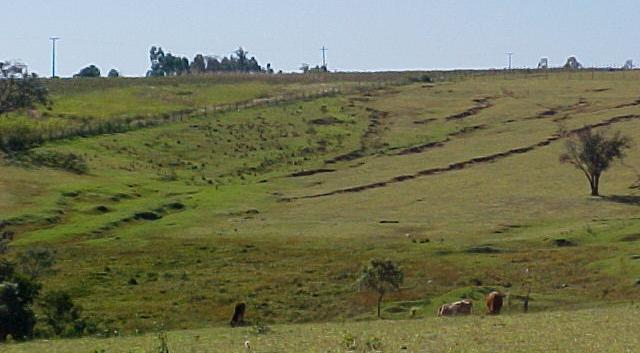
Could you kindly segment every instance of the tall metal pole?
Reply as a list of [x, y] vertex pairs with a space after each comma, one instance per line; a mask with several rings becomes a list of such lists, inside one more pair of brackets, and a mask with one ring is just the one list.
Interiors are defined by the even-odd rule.
[[323, 46], [321, 49], [322, 53], [323, 61], [323, 66], [326, 70], [327, 65], [326, 67], [326, 57], [325, 53], [328, 49]]
[[60, 39], [59, 37], [50, 37], [49, 39], [51, 40], [52, 44], [52, 78], [55, 78], [56, 60], [56, 41]]
[[508, 69], [511, 70], [512, 68], [512, 57], [514, 54], [513, 52], [509, 52], [505, 54], [509, 55], [508, 56]]

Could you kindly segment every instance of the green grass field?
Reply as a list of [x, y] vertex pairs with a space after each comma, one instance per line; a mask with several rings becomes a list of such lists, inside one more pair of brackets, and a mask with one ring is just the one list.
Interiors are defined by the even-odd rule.
[[[89, 172], [82, 174], [5, 159], [0, 166], [0, 216], [17, 235], [11, 246], [14, 253], [34, 245], [54, 248], [58, 259], [54, 273], [44, 278], [45, 289], [67, 289], [88, 315], [101, 318], [125, 335], [154, 331], [160, 322], [172, 330], [191, 330], [226, 325], [235, 302], [246, 301], [249, 320], [275, 325], [271, 334], [256, 337], [256, 352], [340, 351], [340, 336], [346, 329], [356, 335], [379, 335], [387, 351], [396, 351], [404, 343], [414, 351], [525, 351], [529, 337], [540, 345], [534, 351], [585, 352], [631, 352], [637, 345], [637, 308], [622, 303], [640, 300], [640, 193], [632, 187], [640, 171], [640, 75], [635, 72], [564, 72], [453, 76], [433, 84], [413, 83], [313, 99], [305, 99], [214, 114], [190, 114], [183, 119], [120, 133], [55, 140], [30, 150], [30, 154], [75, 154], [85, 159]], [[327, 87], [357, 86], [357, 80], [328, 80], [321, 82], [192, 82], [124, 83], [93, 90], [86, 87], [52, 87], [55, 104], [50, 115], [63, 114], [62, 127], [71, 114], [106, 120], [121, 114], [151, 114]], [[558, 162], [564, 141], [553, 137], [560, 128], [574, 130], [589, 124], [630, 135], [636, 141], [626, 158], [603, 176], [601, 198], [589, 197], [588, 184], [580, 172]], [[354, 283], [363, 264], [375, 256], [394, 260], [405, 270], [403, 289], [386, 298], [382, 316], [388, 319], [406, 319], [413, 308], [419, 321], [356, 322], [374, 318], [374, 295], [356, 291]], [[476, 300], [476, 313], [483, 294], [490, 288], [501, 289], [513, 298], [510, 316], [494, 318], [475, 317], [459, 320], [430, 320], [439, 304], [466, 296]], [[211, 329], [170, 333], [171, 343], [197, 351], [243, 351], [241, 342], [249, 330]], [[54, 349], [92, 352], [103, 344], [107, 352], [146, 350], [152, 339], [146, 336], [105, 341], [93, 339], [55, 342]], [[532, 284], [531, 314], [517, 315], [527, 282]], [[8, 345], [10, 352], [35, 352], [48, 342]], [[0, 118], [37, 121], [43, 117], [27, 113]], [[497, 343], [482, 338], [492, 331], [500, 332]], [[575, 246], [557, 246], [557, 239], [565, 239]], [[604, 338], [620, 337], [604, 347]], [[456, 332], [471, 334], [465, 341]]]
[[[574, 311], [557, 311], [523, 315], [504, 315], [499, 317], [475, 316], [464, 318], [435, 318], [416, 320], [390, 320], [334, 323], [281, 325], [271, 326], [265, 331], [252, 327], [232, 329], [228, 328], [217, 328], [169, 332], [167, 338], [169, 351], [179, 353], [222, 352], [254, 353], [343, 352], [432, 352], [439, 353], [462, 352], [490, 353], [499, 352], [533, 352], [628, 353], [637, 352], [640, 344], [638, 317], [640, 310], [637, 306], [618, 306], [605, 309], [599, 308]], [[8, 344], [3, 352], [14, 353], [46, 352], [57, 353], [80, 352], [133, 353], [157, 352], [160, 342], [157, 335], [150, 334], [136, 336], [101, 339], [94, 338], [53, 341], [38, 341], [22, 344]], [[250, 349], [244, 347], [248, 340]]]

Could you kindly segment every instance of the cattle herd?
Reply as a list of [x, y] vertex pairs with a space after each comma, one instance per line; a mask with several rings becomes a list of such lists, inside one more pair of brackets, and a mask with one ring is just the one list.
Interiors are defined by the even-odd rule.
[[[456, 302], [440, 306], [437, 312], [437, 316], [445, 316], [468, 315], [472, 313], [473, 302], [469, 299], [465, 299]], [[497, 291], [492, 291], [486, 296], [485, 300], [486, 312], [490, 315], [499, 315], [503, 304], [504, 294]]]
[[[469, 299], [465, 299], [449, 304], [444, 304], [440, 306], [437, 312], [437, 316], [447, 316], [468, 315], [472, 313], [473, 302]], [[491, 291], [485, 298], [486, 313], [490, 315], [499, 315], [503, 304], [504, 294], [497, 291]], [[230, 323], [231, 327], [243, 326], [245, 323], [244, 319], [246, 307], [246, 303], [238, 303], [235, 307]]]

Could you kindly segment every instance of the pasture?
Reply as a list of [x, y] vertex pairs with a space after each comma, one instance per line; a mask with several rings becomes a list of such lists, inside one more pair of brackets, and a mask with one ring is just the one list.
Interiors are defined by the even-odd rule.
[[[86, 172], [78, 173], [48, 164], [23, 162], [7, 156], [0, 167], [0, 216], [17, 235], [10, 247], [16, 251], [33, 246], [46, 246], [56, 250], [55, 273], [44, 278], [45, 289], [67, 289], [86, 312], [126, 335], [155, 330], [160, 323], [171, 329], [191, 330], [226, 324], [236, 301], [248, 303], [248, 321], [272, 324], [309, 323], [313, 325], [276, 326], [273, 333], [256, 338], [256, 352], [338, 351], [343, 330], [379, 335], [384, 345], [394, 351], [404, 344], [418, 351], [494, 351], [495, 346], [481, 338], [489, 331], [513, 332], [500, 336], [498, 345], [522, 352], [532, 334], [542, 351], [623, 352], [637, 342], [636, 307], [609, 305], [640, 300], [640, 195], [634, 185], [640, 170], [640, 75], [636, 72], [554, 72], [460, 76], [449, 76], [432, 84], [415, 83], [357, 90], [358, 80], [271, 83], [258, 81], [179, 83], [161, 82], [154, 88], [127, 83], [98, 92], [82, 88], [54, 90], [54, 105], [50, 113], [63, 127], [78, 114], [103, 121], [126, 114], [155, 114], [330, 87], [341, 87], [345, 93], [211, 113], [191, 112], [176, 120], [125, 131], [55, 139], [30, 150], [31, 161], [73, 154], [86, 163]], [[354, 283], [363, 264], [376, 257], [393, 259], [406, 272], [403, 289], [385, 298], [383, 317], [392, 319], [433, 317], [438, 305], [464, 296], [478, 300], [492, 287], [510, 294], [512, 309], [507, 317], [487, 318], [478, 315], [460, 320], [419, 320], [325, 324], [321, 323], [373, 319], [375, 296], [355, 291]], [[626, 159], [604, 174], [600, 198], [589, 197], [587, 181], [580, 172], [557, 161], [564, 145], [558, 129], [573, 131], [589, 124], [629, 135], [636, 140]], [[211, 329], [170, 333], [172, 344], [207, 352], [210, 343], [224, 351], [242, 351], [241, 340], [248, 330]], [[103, 343], [109, 353], [150, 344], [151, 335], [107, 341], [83, 340], [55, 343], [58, 351], [99, 349]], [[1, 125], [14, 118], [35, 124], [47, 117], [33, 112], [28, 115], [2, 117]], [[517, 315], [527, 286], [533, 289], [529, 315]], [[44, 342], [8, 346], [10, 352], [36, 351]], [[449, 337], [456, 332], [473, 332], [469, 341], [459, 342]], [[621, 338], [608, 347], [599, 345], [611, 334]], [[598, 305], [607, 309], [566, 311]], [[603, 331], [594, 329], [597, 323], [607, 326]], [[575, 339], [582, 331], [593, 335]], [[122, 97], [108, 104], [106, 97]]]
[[[277, 325], [264, 332], [254, 327], [233, 329], [227, 328], [215, 328], [169, 332], [166, 340], [170, 352], [183, 353], [197, 353], [212, 352], [239, 353], [366, 352], [430, 352], [439, 353], [462, 352], [492, 353], [497, 352], [514, 352], [621, 353], [636, 352], [640, 343], [638, 335], [638, 306], [624, 306], [572, 311], [559, 311], [521, 315], [508, 315], [499, 317], [475, 316], [460, 318], [434, 318], [418, 320], [373, 321], [284, 325]], [[149, 334], [137, 336], [102, 339], [91, 338], [55, 341], [36, 341], [23, 344], [10, 344], [6, 346], [6, 353], [50, 352], [55, 353], [80, 352], [130, 353], [157, 352], [160, 345], [158, 335]], [[247, 340], [251, 349], [246, 349], [244, 344]]]

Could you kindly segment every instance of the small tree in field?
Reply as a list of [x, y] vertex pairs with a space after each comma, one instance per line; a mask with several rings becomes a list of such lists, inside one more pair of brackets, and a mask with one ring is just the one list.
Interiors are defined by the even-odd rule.
[[396, 264], [388, 260], [371, 260], [370, 264], [365, 267], [358, 281], [359, 288], [362, 290], [370, 290], [374, 291], [378, 294], [377, 307], [377, 315], [379, 319], [381, 316], [381, 305], [383, 297], [387, 292], [398, 290], [403, 281], [403, 273]]
[[584, 173], [589, 182], [592, 196], [599, 196], [599, 184], [602, 173], [607, 170], [616, 159], [622, 159], [624, 156], [624, 150], [630, 147], [631, 139], [616, 132], [613, 136], [609, 137], [603, 132], [586, 129], [567, 141], [565, 146], [567, 151], [560, 156], [560, 162], [570, 164]]

